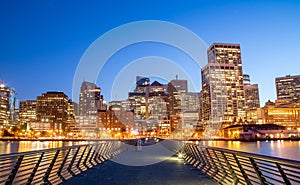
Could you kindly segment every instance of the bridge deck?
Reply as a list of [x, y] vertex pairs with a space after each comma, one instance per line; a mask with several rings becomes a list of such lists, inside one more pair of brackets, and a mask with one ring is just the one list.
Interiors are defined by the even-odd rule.
[[[170, 157], [165, 157], [163, 161], [155, 163], [151, 165], [146, 165], [142, 166], [136, 165], [132, 166], [128, 165], [124, 165], [124, 161], [131, 161], [130, 156], [137, 159], [142, 156], [142, 161], [146, 160], [147, 164], [150, 156], [146, 156], [154, 150], [148, 147], [144, 147], [141, 151], [135, 151], [134, 148], [130, 148], [115, 159], [113, 161], [109, 160], [90, 169], [86, 171], [81, 174], [70, 179], [63, 183], [63, 185], [73, 185], [96, 184], [123, 185], [149, 185], [147, 184], [156, 185], [175, 185], [179, 184], [186, 185], [193, 185], [197, 184], [206, 185], [218, 184], [207, 176], [202, 173], [198, 170], [194, 169], [192, 166], [185, 164], [183, 160], [178, 158], [174, 156]], [[158, 149], [160, 153], [162, 152]]]

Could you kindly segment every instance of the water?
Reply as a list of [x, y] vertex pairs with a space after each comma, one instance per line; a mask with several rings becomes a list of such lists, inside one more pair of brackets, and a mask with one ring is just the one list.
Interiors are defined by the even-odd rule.
[[300, 160], [300, 141], [276, 140], [278, 141], [259, 141], [253, 142], [231, 141], [213, 141], [208, 145], [215, 147], [226, 148], [228, 149], [241, 151], [264, 155], [277, 157], [289, 159]]
[[[300, 141], [287, 141], [280, 140], [276, 141], [259, 141], [253, 142], [231, 141], [214, 141], [210, 142], [210, 146], [224, 148], [241, 151], [278, 157], [297, 160], [300, 160]], [[13, 141], [9, 142], [5, 141], [0, 141], [0, 154], [4, 154], [29, 151], [40, 150], [50, 148], [57, 148], [67, 146], [77, 145], [82, 144], [88, 143], [84, 141], [78, 142], [79, 141], [74, 142], [70, 141]]]
[[76, 145], [85, 144], [88, 142], [82, 141], [37, 141], [0, 141], [0, 154], [7, 154], [11, 153], [24, 152], [38, 150], [46, 149], [51, 148], [58, 148], [62, 147]]

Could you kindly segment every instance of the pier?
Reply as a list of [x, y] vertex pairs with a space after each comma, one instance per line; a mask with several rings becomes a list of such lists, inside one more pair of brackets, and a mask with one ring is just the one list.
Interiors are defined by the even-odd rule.
[[126, 141], [110, 140], [90, 144], [27, 152], [0, 155], [0, 184], [66, 184], [145, 184], [255, 184], [300, 184], [299, 173], [300, 175], [300, 162], [295, 160], [291, 160], [249, 153], [205, 146], [193, 144], [185, 141], [171, 140], [163, 140], [144, 143], [138, 147], [133, 140]]

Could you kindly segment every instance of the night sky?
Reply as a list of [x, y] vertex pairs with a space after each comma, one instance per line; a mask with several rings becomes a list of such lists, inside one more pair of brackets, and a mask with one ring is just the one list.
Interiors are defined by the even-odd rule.
[[[275, 77], [300, 74], [300, 1], [277, 1], [232, 1], [228, 0], [220, 1], [192, 1], [156, 0], [118, 1], [110, 0], [104, 1], [38, 0], [1, 0], [0, 6], [0, 78], [9, 86], [15, 88], [17, 97], [21, 100], [34, 99], [42, 93], [49, 91], [63, 91], [71, 98], [74, 73], [79, 62], [86, 49], [99, 37], [108, 31], [116, 27], [133, 21], [150, 20], [159, 20], [172, 22], [188, 28], [195, 33], [208, 45], [217, 42], [237, 43], [241, 44], [243, 68], [243, 72], [250, 75], [251, 83], [259, 83], [261, 103], [262, 106], [268, 99], [275, 100]], [[155, 55], [170, 58], [176, 62], [177, 51], [154, 43], [147, 43], [143, 45], [134, 45], [124, 49], [115, 55], [107, 65], [101, 77], [96, 82], [101, 88], [105, 98], [110, 101], [110, 94], [111, 84], [118, 69], [118, 61], [123, 61], [123, 65], [137, 58], [150, 55]], [[200, 71], [193, 72], [191, 68], [191, 77], [196, 79], [196, 90], [200, 92], [201, 86], [199, 77]], [[126, 98], [128, 89], [123, 91], [121, 97]], [[184, 57], [179, 57], [178, 64], [182, 64]]]

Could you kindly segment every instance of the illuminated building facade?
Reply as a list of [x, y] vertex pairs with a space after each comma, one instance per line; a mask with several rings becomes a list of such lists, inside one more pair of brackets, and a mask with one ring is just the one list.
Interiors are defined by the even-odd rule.
[[258, 110], [262, 111], [259, 115], [263, 116], [259, 119], [262, 119], [264, 123], [272, 123], [283, 126], [292, 127], [300, 127], [300, 108], [289, 108], [271, 107], [265, 107], [261, 109]]
[[244, 119], [245, 115], [245, 102], [243, 82], [243, 74], [242, 67], [241, 50], [239, 44], [235, 44], [213, 43], [209, 48], [207, 53], [208, 55], [208, 64], [202, 68], [201, 72], [202, 80], [202, 114], [203, 112], [202, 118], [206, 121], [219, 117], [216, 115], [223, 115], [223, 128], [239, 120]]
[[160, 119], [167, 116], [168, 101], [167, 86], [167, 85], [159, 83], [160, 82], [154, 81], [151, 85], [149, 78], [137, 76], [136, 87], [134, 91], [135, 92], [129, 92], [128, 97], [128, 101], [130, 109], [134, 111], [135, 119], [143, 119], [141, 120], [150, 119]]
[[89, 82], [84, 81], [81, 86], [81, 90], [79, 100], [79, 115], [82, 116], [93, 116], [93, 117], [97, 115], [98, 110], [105, 109], [106, 109], [105, 104], [104, 106], [105, 102], [103, 99], [103, 96], [101, 96], [101, 91], [100, 87], [97, 87], [96, 84]]
[[56, 130], [65, 130], [63, 129], [67, 126], [68, 114], [68, 106], [69, 108], [68, 101], [68, 96], [66, 95], [62, 92], [47, 92], [37, 97], [36, 109], [36, 113], [37, 121], [38, 122], [50, 123], [51, 127], [51, 129]]
[[76, 114], [75, 113], [75, 109], [76, 103], [74, 102], [70, 99], [68, 101], [68, 107], [67, 111], [68, 113], [68, 117], [67, 121], [68, 125], [71, 124], [73, 124], [75, 122], [75, 118]]
[[159, 83], [160, 82], [154, 81], [148, 88], [150, 89], [148, 90], [147, 91], [147, 96], [146, 96], [148, 103], [148, 111], [149, 119], [153, 119], [160, 120], [165, 118], [168, 117], [168, 109], [167, 111], [168, 104], [168, 100], [167, 85]]
[[16, 119], [15, 110], [16, 100], [14, 94], [15, 96], [15, 90], [12, 88], [10, 88], [4, 84], [4, 82], [3, 81], [0, 85], [0, 128], [7, 127], [15, 126], [16, 124]]
[[188, 88], [187, 84], [187, 80], [179, 80], [178, 81], [177, 76], [175, 80], [171, 80], [168, 84], [168, 90], [167, 88], [169, 95], [169, 111], [170, 115], [178, 115], [181, 113], [182, 109], [181, 104], [182, 106], [182, 100], [183, 96], [187, 94]]
[[110, 107], [109, 110], [100, 110], [98, 113], [98, 119], [97, 123], [100, 135], [104, 133], [108, 133], [110, 136], [115, 137], [119, 137], [119, 138], [126, 135], [130, 133], [130, 129], [134, 127], [134, 116], [133, 112], [129, 111], [124, 111], [121, 107], [113, 106], [115, 107]]
[[274, 103], [274, 102], [270, 101], [266, 102], [264, 107], [257, 109], [257, 115], [258, 121], [259, 119], [261, 123], [273, 123], [279, 125], [293, 128], [300, 127], [300, 107], [298, 103], [291, 104], [290, 102], [289, 106], [285, 106], [287, 105], [282, 106], [282, 102], [277, 103], [279, 102]]
[[285, 100], [283, 99], [289, 100], [294, 102], [300, 100], [300, 75], [294, 76], [286, 75], [288, 76], [282, 77], [278, 77], [275, 79], [277, 98], [279, 100]]
[[20, 104], [19, 115], [19, 119], [20, 125], [29, 124], [36, 121], [36, 104], [37, 104], [36, 100], [28, 100], [26, 101], [21, 101]]
[[134, 112], [135, 119], [146, 119], [148, 116], [148, 102], [146, 106], [146, 93], [141, 92], [139, 93], [133, 92], [129, 92], [128, 97], [129, 102], [130, 106], [130, 107]]
[[244, 82], [245, 100], [245, 110], [247, 111], [251, 110], [255, 110], [260, 107], [259, 92], [258, 84], [251, 84], [250, 81], [250, 76], [244, 74]]

